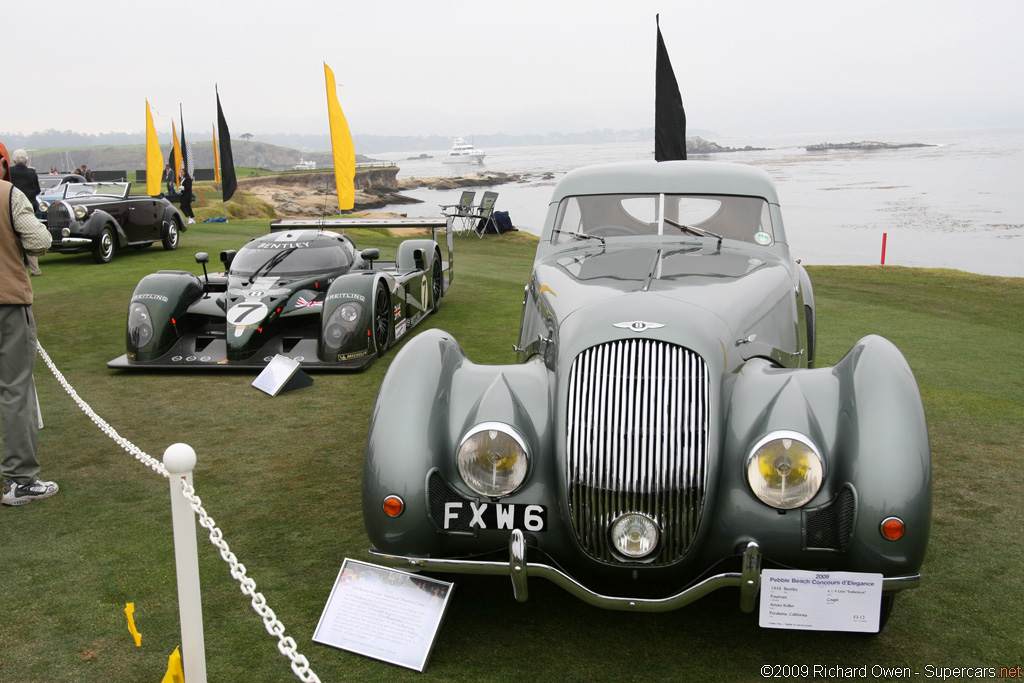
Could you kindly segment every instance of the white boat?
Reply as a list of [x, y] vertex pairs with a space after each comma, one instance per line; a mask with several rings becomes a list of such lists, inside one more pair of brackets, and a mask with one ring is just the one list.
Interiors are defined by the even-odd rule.
[[456, 137], [451, 148], [446, 156], [442, 158], [442, 163], [465, 164], [475, 163], [481, 164], [485, 156], [485, 152], [475, 147], [471, 144], [467, 142], [461, 137]]
[[316, 170], [316, 162], [311, 160], [307, 161], [300, 157], [300, 161], [292, 168], [295, 170]]

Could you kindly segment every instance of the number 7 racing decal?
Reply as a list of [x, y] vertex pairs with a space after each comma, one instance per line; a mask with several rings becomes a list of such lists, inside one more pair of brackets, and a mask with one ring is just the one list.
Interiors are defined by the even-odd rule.
[[263, 321], [266, 317], [269, 310], [267, 306], [261, 302], [251, 301], [241, 303], [237, 304], [229, 309], [226, 315], [226, 320], [229, 326], [234, 327], [235, 337], [241, 336], [244, 329], [254, 327]]

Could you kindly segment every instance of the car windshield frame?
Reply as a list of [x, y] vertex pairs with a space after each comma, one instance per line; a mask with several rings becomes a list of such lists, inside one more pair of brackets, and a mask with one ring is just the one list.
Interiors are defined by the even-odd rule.
[[66, 199], [75, 198], [89, 197], [93, 196], [119, 199], [123, 199], [128, 196], [130, 189], [130, 183], [126, 182], [96, 182], [92, 183], [67, 183], [63, 185], [62, 197]]
[[557, 209], [550, 244], [560, 245], [584, 238], [653, 238], [694, 236], [730, 239], [765, 247], [775, 244], [770, 205], [765, 198], [756, 196], [697, 193], [622, 193], [616, 194], [572, 195], [562, 199]]
[[[323, 241], [313, 240], [308, 242], [280, 243], [255, 240], [241, 247], [231, 262], [230, 276], [249, 277], [258, 272], [260, 276], [303, 276], [348, 269], [354, 263], [354, 254], [349, 251], [341, 241]], [[268, 271], [262, 270], [269, 260], [287, 249], [288, 254]], [[334, 259], [320, 258], [332, 252], [338, 254], [338, 258]]]

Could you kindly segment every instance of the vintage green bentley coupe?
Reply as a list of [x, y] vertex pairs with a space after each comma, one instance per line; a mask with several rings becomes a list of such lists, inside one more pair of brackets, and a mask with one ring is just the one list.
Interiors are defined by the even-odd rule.
[[698, 161], [618, 163], [579, 169], [565, 175], [554, 190], [524, 299], [517, 365], [474, 365], [450, 335], [433, 329], [410, 341], [394, 360], [380, 390], [369, 431], [363, 475], [363, 513], [375, 560], [385, 565], [436, 572], [508, 575], [517, 600], [526, 600], [529, 579], [544, 577], [593, 605], [621, 610], [662, 611], [679, 608], [719, 588], [737, 589], [741, 609], [754, 610], [764, 570], [861, 573], [878, 577], [875, 612], [883, 625], [898, 591], [917, 586], [929, 534], [932, 494], [929, 443], [920, 394], [908, 364], [895, 346], [880, 336], [863, 337], [836, 366], [815, 368], [815, 302], [808, 275], [790, 253], [776, 189], [766, 172], [744, 165]]
[[[442, 263], [441, 246], [435, 239], [409, 239], [399, 243], [395, 261], [381, 261], [378, 248], [357, 249], [351, 237], [324, 228], [379, 226], [380, 222], [352, 219], [328, 219], [312, 222], [295, 219], [274, 221], [271, 233], [253, 239], [239, 249], [220, 253], [226, 272], [207, 274], [208, 253], [198, 253], [196, 259], [203, 267], [203, 276], [186, 271], [160, 271], [142, 278], [130, 298], [126, 327], [126, 353], [108, 363], [108, 367], [120, 369], [199, 369], [264, 367], [278, 354], [293, 359], [306, 369], [361, 370], [437, 308], [452, 276], [451, 258]], [[398, 227], [421, 227], [421, 222], [396, 220], [389, 223]]]

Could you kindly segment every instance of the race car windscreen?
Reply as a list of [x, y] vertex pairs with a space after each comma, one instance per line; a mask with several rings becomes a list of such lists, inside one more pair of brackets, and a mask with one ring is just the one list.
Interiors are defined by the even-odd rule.
[[[231, 274], [248, 276], [262, 269], [261, 275], [301, 275], [346, 269], [352, 264], [352, 255], [336, 241], [282, 242], [266, 242], [257, 240], [249, 243], [241, 248], [231, 263]], [[267, 269], [268, 262], [276, 257], [275, 263]]]
[[587, 195], [567, 197], [560, 203], [552, 236], [552, 244], [560, 244], [574, 240], [584, 235], [603, 238], [633, 236], [678, 236], [690, 234], [683, 226], [689, 226], [728, 238], [769, 247], [774, 241], [769, 205], [762, 197], [722, 195], [643, 194], [613, 194], [608, 195]]

